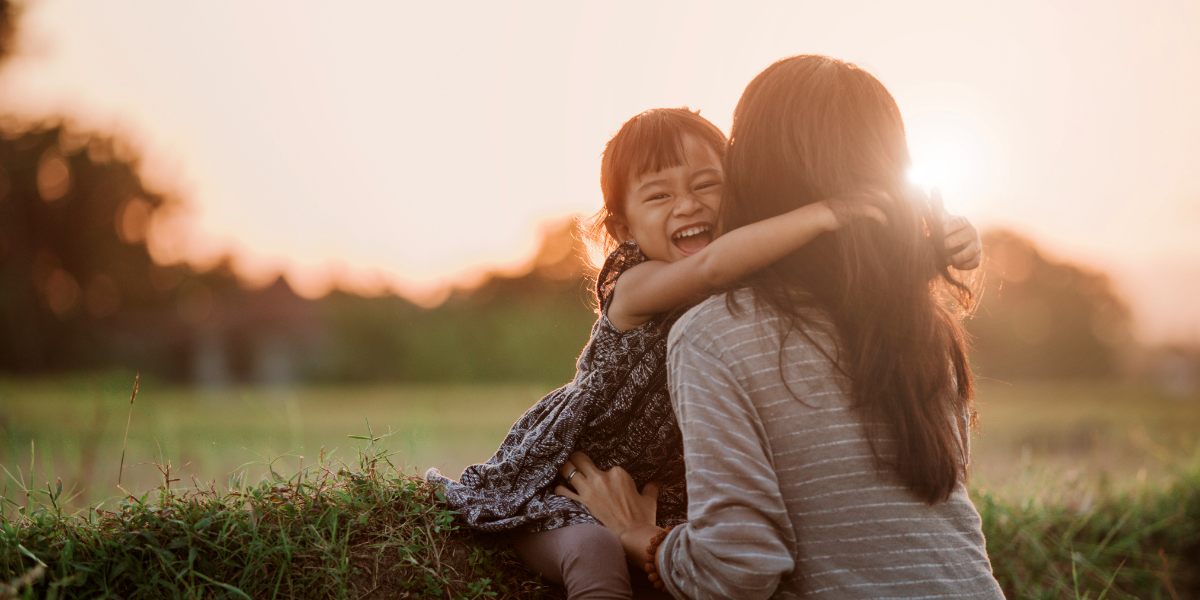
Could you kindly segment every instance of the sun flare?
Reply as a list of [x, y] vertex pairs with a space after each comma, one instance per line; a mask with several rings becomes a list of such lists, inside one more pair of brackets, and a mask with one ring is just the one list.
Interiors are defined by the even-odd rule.
[[908, 175], [911, 182], [925, 189], [939, 188], [951, 212], [965, 213], [981, 208], [991, 187], [996, 183], [1002, 157], [1001, 144], [985, 101], [973, 90], [957, 85], [939, 84], [900, 93], [912, 163]]
[[969, 158], [960, 146], [953, 142], [941, 140], [933, 140], [911, 149], [913, 163], [908, 172], [909, 180], [924, 188], [937, 187], [944, 190], [956, 190], [961, 188], [970, 169]]

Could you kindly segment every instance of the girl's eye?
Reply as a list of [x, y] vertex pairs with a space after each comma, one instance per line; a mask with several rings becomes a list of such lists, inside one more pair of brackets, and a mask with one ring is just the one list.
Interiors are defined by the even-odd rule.
[[657, 193], [650, 196], [645, 200], [652, 201], [665, 199], [669, 197], [669, 195], [665, 193]]
[[702, 190], [714, 187], [715, 186], [719, 186], [721, 182], [703, 182], [698, 185], [696, 189], [698, 190]]

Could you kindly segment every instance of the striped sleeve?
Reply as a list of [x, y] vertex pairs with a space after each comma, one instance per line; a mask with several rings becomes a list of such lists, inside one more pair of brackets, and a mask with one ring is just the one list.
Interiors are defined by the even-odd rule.
[[683, 435], [689, 500], [688, 523], [672, 531], [659, 549], [658, 561], [665, 585], [674, 597], [695, 600], [719, 598], [760, 599], [771, 597], [783, 576], [793, 570], [794, 532], [781, 494], [764, 428], [750, 399], [726, 364], [684, 337], [673, 342], [668, 358], [671, 397]]

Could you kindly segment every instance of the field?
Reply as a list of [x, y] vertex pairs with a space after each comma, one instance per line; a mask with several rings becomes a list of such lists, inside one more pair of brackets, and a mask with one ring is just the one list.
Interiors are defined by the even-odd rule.
[[[454, 476], [464, 465], [487, 458], [514, 419], [546, 390], [538, 386], [336, 387], [293, 390], [187, 390], [144, 382], [131, 414], [122, 488], [136, 492], [157, 489], [138, 498], [122, 497], [117, 481], [129, 403], [126, 378], [83, 377], [52, 382], [0, 381], [0, 463], [4, 468], [4, 514], [0, 516], [0, 598], [36, 579], [38, 598], [70, 589], [69, 597], [116, 596], [343, 597], [433, 597], [556, 598], [560, 593], [537, 582], [497, 540], [488, 541], [458, 528], [430, 488], [411, 476], [433, 465]], [[1169, 397], [1146, 385], [1126, 382], [984, 382], [979, 393], [979, 428], [973, 437], [972, 497], [980, 511], [995, 574], [1010, 598], [1200, 598], [1200, 397]], [[378, 461], [382, 444], [391, 449], [398, 472]], [[167, 464], [171, 475], [166, 489], [161, 469]], [[71, 508], [105, 508], [70, 515]]]
[[[155, 464], [170, 461], [184, 482], [216, 480], [221, 484], [243, 469], [250, 481], [263, 476], [269, 459], [278, 472], [296, 472], [306, 460], [310, 465], [323, 450], [331, 457], [354, 457], [358, 441], [347, 436], [389, 433], [388, 444], [398, 465], [415, 474], [433, 465], [455, 477], [464, 466], [487, 459], [514, 420], [550, 388], [532, 385], [312, 387], [292, 390], [248, 389], [202, 390], [177, 388], [143, 380], [132, 411], [122, 483], [125, 490], [143, 491], [163, 482]], [[1169, 480], [1175, 469], [1200, 460], [1200, 395], [1179, 398], [1165, 395], [1144, 384], [1121, 382], [983, 382], [978, 395], [979, 426], [973, 436], [972, 489], [986, 489], [1003, 496], [1084, 499], [1096, 493], [1123, 492]], [[58, 381], [0, 381], [0, 465], [28, 482], [32, 471], [35, 487], [60, 477], [77, 507], [119, 497], [117, 482], [132, 379], [82, 376]], [[6, 475], [1, 490], [14, 484]]]

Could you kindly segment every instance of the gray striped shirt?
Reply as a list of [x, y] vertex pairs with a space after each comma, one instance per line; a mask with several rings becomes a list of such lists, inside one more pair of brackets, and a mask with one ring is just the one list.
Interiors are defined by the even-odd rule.
[[733, 313], [726, 307], [726, 295], [714, 296], [691, 310], [676, 323], [669, 337], [668, 364], [671, 397], [683, 434], [687, 479], [689, 523], [673, 530], [662, 545], [657, 558], [668, 590], [677, 598], [700, 600], [720, 598], [1004, 598], [988, 562], [979, 516], [961, 483], [948, 501], [929, 506], [913, 496], [892, 471], [876, 465], [858, 412], [851, 409], [847, 382], [816, 344], [833, 353], [831, 339], [815, 330], [791, 333], [780, 357], [781, 321], [767, 311], [755, 311], [748, 291], [736, 294], [741, 310]]

